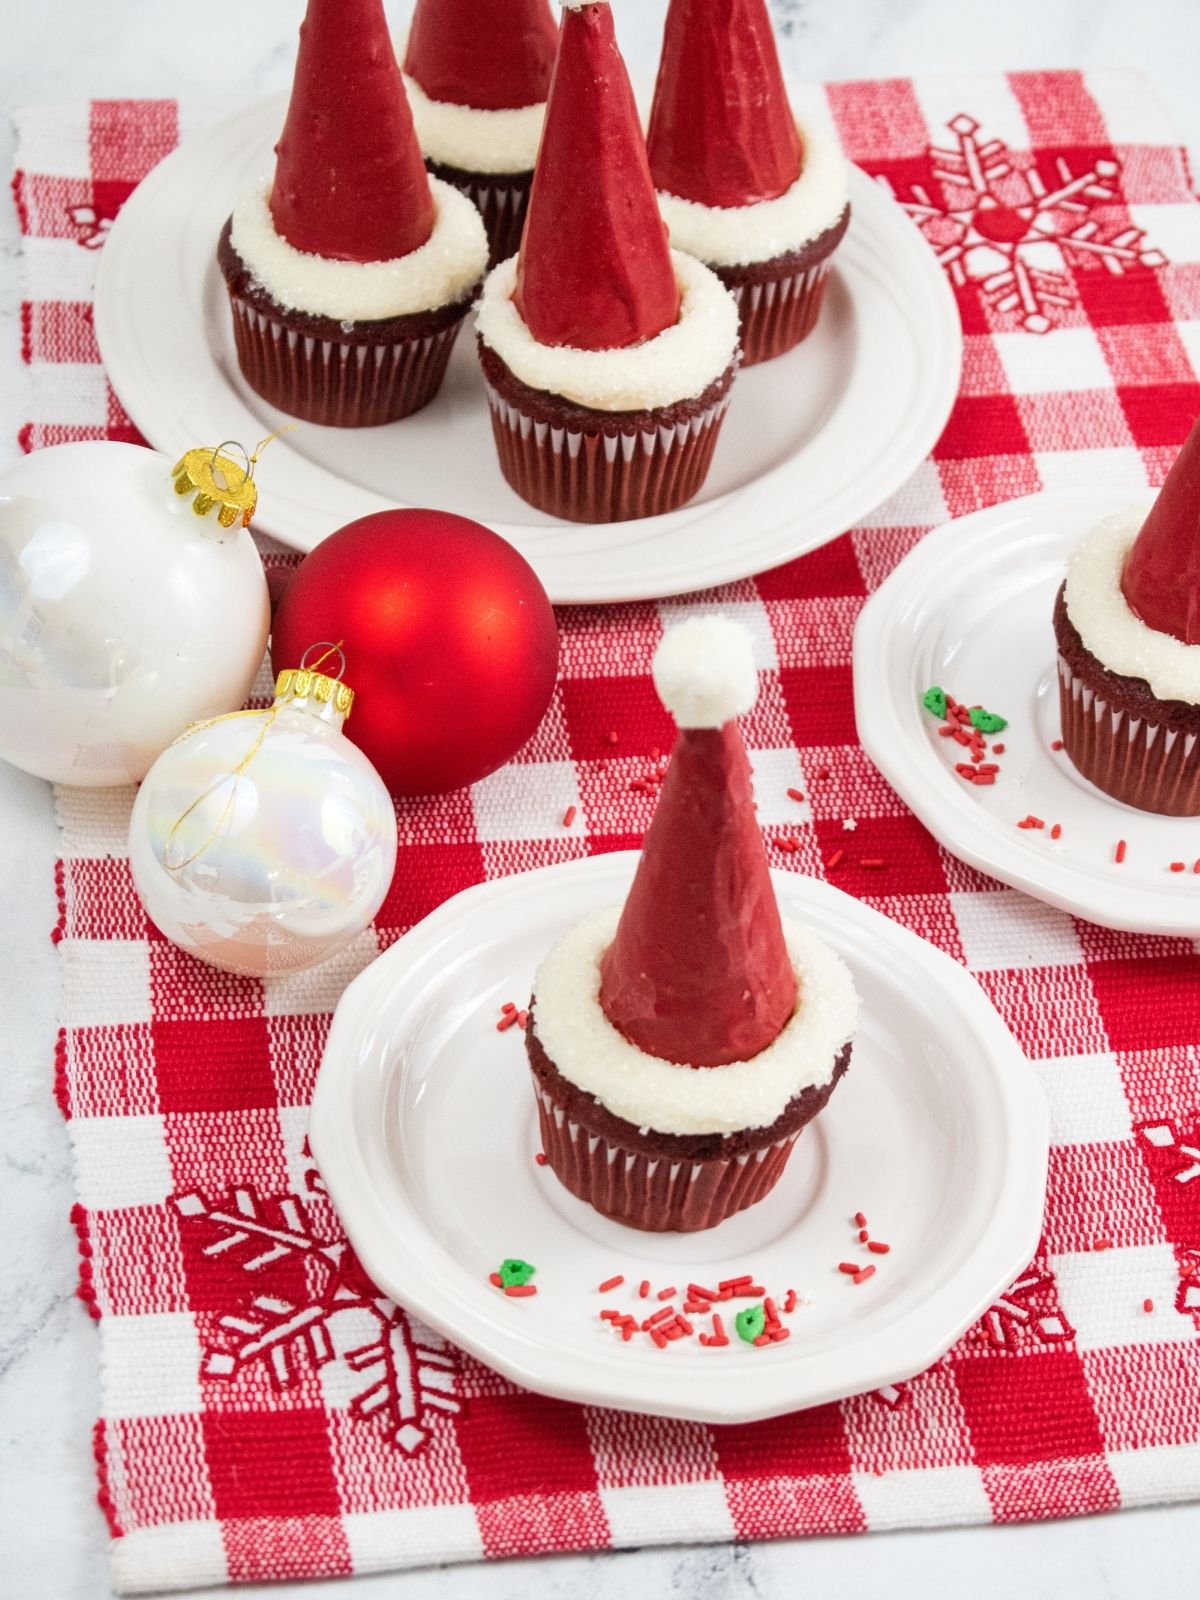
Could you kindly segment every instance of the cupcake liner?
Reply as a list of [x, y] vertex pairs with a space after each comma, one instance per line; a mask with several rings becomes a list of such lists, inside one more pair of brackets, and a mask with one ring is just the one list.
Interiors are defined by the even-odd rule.
[[1062, 738], [1066, 751], [1082, 775], [1113, 798], [1142, 810], [1177, 816], [1200, 816], [1200, 735], [1113, 708], [1060, 657], [1058, 661]]
[[771, 359], [796, 346], [811, 332], [818, 318], [832, 264], [831, 255], [807, 268], [773, 279], [758, 282], [732, 281], [719, 268], [715, 269], [738, 303], [744, 366]]
[[729, 389], [703, 411], [676, 423], [640, 427], [618, 432], [587, 432], [536, 420], [487, 384], [495, 442], [504, 476], [517, 493], [534, 507], [565, 520], [599, 523], [657, 515], [674, 509], [695, 496], [707, 476], [720, 427], [729, 403]]
[[551, 1168], [567, 1189], [602, 1214], [628, 1226], [651, 1232], [689, 1232], [707, 1229], [764, 1198], [779, 1180], [800, 1131], [750, 1153], [704, 1161], [677, 1160], [626, 1150], [572, 1120], [535, 1079], [542, 1147]]
[[532, 174], [528, 172], [513, 175], [510, 179], [501, 174], [484, 177], [439, 165], [437, 172], [462, 192], [477, 208], [482, 216], [489, 244], [489, 268], [507, 259], [518, 251], [528, 205]]
[[266, 401], [297, 418], [334, 427], [372, 426], [399, 420], [426, 405], [440, 388], [455, 339], [470, 303], [464, 300], [460, 315], [449, 325], [372, 342], [329, 340], [301, 333], [230, 291], [238, 363], [247, 381]]

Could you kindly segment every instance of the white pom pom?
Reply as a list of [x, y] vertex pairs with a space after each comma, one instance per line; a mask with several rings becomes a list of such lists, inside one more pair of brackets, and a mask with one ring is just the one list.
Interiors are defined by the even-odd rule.
[[758, 685], [751, 638], [745, 627], [721, 616], [696, 616], [666, 632], [655, 653], [652, 666], [655, 688], [680, 728], [716, 728], [751, 709], [756, 699]]

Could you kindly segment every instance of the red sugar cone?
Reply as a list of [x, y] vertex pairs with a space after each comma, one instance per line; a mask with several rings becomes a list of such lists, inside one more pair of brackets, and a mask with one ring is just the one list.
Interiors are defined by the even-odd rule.
[[647, 142], [655, 188], [712, 207], [735, 207], [777, 197], [797, 181], [803, 153], [786, 92], [765, 0], [670, 0]]
[[680, 727], [655, 815], [645, 838], [641, 860], [612, 945], [602, 958], [600, 1003], [612, 1025], [641, 1050], [663, 1059], [701, 1067], [716, 1067], [755, 1056], [774, 1040], [794, 1012], [797, 990], [755, 813], [749, 761], [734, 717], [751, 707], [757, 686], [749, 638], [737, 624], [711, 617], [693, 619], [668, 633], [654, 659], [655, 682]]
[[679, 292], [649, 169], [633, 93], [616, 43], [608, 0], [565, 8], [543, 132], [517, 268], [514, 302], [534, 337], [542, 343], [588, 349], [618, 349], [650, 339], [678, 320]]
[[1187, 644], [1200, 644], [1200, 420], [1192, 428], [1126, 560], [1121, 583], [1123, 594], [1132, 611], [1150, 627], [1171, 635]]
[[548, 0], [417, 0], [408, 37], [404, 69], [432, 99], [483, 109], [511, 109], [542, 103], [546, 98], [557, 46], [558, 28]]
[[399, 258], [424, 245], [432, 232], [436, 213], [381, 0], [309, 0], [286, 122], [276, 150], [278, 160], [269, 204], [277, 232], [297, 249], [331, 259], [364, 262]]

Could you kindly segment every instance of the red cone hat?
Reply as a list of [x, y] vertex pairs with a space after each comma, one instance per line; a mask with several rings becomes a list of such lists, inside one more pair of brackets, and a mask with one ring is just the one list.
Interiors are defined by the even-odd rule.
[[749, 637], [740, 626], [723, 618], [692, 618], [666, 635], [654, 659], [655, 684], [680, 729], [634, 881], [613, 942], [602, 959], [600, 1003], [610, 1022], [642, 1051], [673, 1062], [713, 1068], [754, 1057], [775, 1039], [794, 1012], [798, 992], [755, 814], [749, 760], [734, 717], [752, 706], [758, 687]]
[[434, 100], [483, 109], [513, 109], [541, 103], [546, 99], [557, 44], [558, 28], [548, 0], [417, 0], [408, 37], [403, 70]]
[[657, 189], [709, 206], [736, 207], [780, 196], [798, 179], [803, 151], [789, 104], [765, 0], [671, 0], [647, 139], [651, 169]]
[[1150, 627], [1173, 636], [1187, 644], [1200, 644], [1200, 420], [1196, 421], [1126, 559], [1121, 585], [1124, 597], [1135, 614]]
[[590, 349], [618, 349], [650, 339], [678, 320], [680, 298], [664, 225], [659, 213], [633, 93], [615, 38], [608, 0], [565, 0], [557, 55], [517, 269], [514, 303], [534, 337], [544, 344]]
[[425, 244], [433, 230], [436, 213], [381, 0], [309, 0], [286, 122], [279, 143], [270, 207], [277, 232], [297, 249], [332, 259], [363, 262], [400, 258]]

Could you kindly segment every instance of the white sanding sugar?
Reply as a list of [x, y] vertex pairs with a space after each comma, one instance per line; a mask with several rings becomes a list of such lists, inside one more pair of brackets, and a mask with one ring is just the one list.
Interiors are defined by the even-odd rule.
[[360, 263], [329, 259], [296, 249], [277, 233], [269, 208], [267, 187], [260, 187], [243, 198], [233, 213], [231, 243], [256, 282], [286, 309], [347, 321], [372, 321], [429, 310], [463, 299], [479, 281], [487, 265], [488, 244], [481, 216], [471, 201], [449, 184], [431, 176], [430, 181], [436, 213], [434, 229], [426, 243], [406, 256], [384, 261]]

